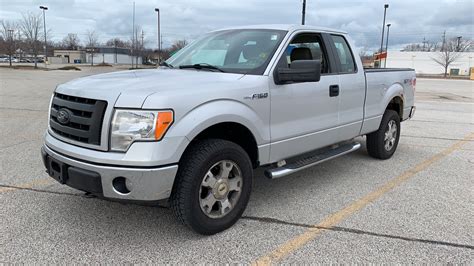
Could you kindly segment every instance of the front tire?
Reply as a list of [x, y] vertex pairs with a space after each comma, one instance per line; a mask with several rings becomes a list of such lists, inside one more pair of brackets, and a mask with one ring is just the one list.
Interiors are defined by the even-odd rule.
[[400, 117], [396, 111], [390, 110], [386, 110], [383, 116], [379, 129], [376, 131], [367, 135], [366, 145], [369, 155], [375, 158], [384, 160], [392, 157], [398, 146], [400, 135]]
[[223, 231], [235, 224], [243, 213], [249, 200], [252, 185], [253, 173], [251, 161], [247, 153], [238, 145], [229, 141], [217, 139], [207, 139], [196, 142], [187, 150], [179, 164], [179, 168], [172, 194], [170, 200], [170, 204], [176, 217], [183, 223], [196, 232], [205, 235], [211, 235]]

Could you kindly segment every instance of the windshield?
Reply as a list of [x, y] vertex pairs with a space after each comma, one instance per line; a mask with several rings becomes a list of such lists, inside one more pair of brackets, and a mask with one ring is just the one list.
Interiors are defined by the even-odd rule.
[[208, 34], [202, 38], [197, 40], [184, 48], [165, 62], [175, 67], [194, 65], [211, 65], [217, 67], [225, 72], [262, 75], [276, 50], [287, 32], [278, 30], [240, 29], [238, 30], [229, 30], [214, 32]]

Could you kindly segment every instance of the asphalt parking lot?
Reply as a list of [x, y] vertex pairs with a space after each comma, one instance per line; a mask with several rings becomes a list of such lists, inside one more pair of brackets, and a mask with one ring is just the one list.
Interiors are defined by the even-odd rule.
[[365, 147], [354, 153], [278, 180], [267, 180], [261, 170], [257, 170], [251, 199], [243, 218], [231, 229], [210, 237], [200, 236], [179, 225], [168, 208], [117, 203], [86, 197], [83, 193], [58, 184], [44, 172], [39, 151], [42, 144], [41, 138], [46, 129], [48, 106], [51, 94], [57, 84], [85, 75], [113, 70], [113, 68], [85, 68], [81, 71], [40, 71], [0, 69], [0, 263], [187, 263], [354, 263], [454, 263], [471, 264], [474, 260], [474, 106], [473, 101], [474, 81], [418, 79], [416, 104], [418, 109], [415, 118], [402, 124], [402, 136], [398, 150], [392, 159], [383, 162], [370, 158], [366, 153]]

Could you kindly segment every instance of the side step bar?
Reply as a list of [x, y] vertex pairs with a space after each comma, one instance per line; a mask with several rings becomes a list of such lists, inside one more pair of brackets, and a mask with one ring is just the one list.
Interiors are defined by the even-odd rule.
[[324, 152], [315, 152], [304, 155], [298, 159], [281, 167], [266, 170], [265, 173], [266, 177], [273, 179], [283, 177], [324, 162], [335, 158], [352, 152], [357, 150], [361, 147], [361, 143], [348, 143], [350, 144], [345, 144], [333, 149], [327, 150]]

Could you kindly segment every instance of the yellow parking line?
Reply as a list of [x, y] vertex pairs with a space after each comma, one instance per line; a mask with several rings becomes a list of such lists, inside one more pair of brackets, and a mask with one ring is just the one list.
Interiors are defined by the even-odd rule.
[[288, 241], [266, 255], [257, 259], [252, 265], [269, 265], [273, 263], [277, 263], [315, 238], [325, 230], [320, 228], [329, 228], [334, 226], [342, 221], [346, 218], [379, 198], [386, 193], [390, 191], [418, 173], [422, 171], [453, 152], [461, 148], [467, 141], [471, 141], [474, 137], [474, 132], [467, 136], [462, 140], [457, 142], [448, 148], [420, 163], [391, 180], [376, 190], [355, 201], [343, 209], [327, 217], [321, 222], [303, 233]]
[[11, 185], [15, 187], [16, 188], [10, 187], [4, 188], [0, 188], [0, 193], [10, 191], [16, 190], [22, 188], [32, 188], [33, 186], [42, 185], [48, 184], [52, 182], [52, 178], [40, 178], [42, 179], [37, 179], [33, 181], [26, 183], [15, 185]]

